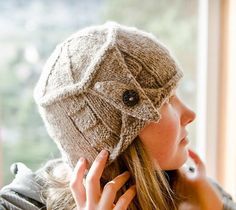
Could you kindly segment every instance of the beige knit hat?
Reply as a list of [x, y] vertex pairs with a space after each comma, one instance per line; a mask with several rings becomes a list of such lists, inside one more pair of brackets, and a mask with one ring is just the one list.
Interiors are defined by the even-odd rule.
[[182, 76], [182, 72], [169, 52], [153, 35], [139, 30], [135, 28], [123, 26], [113, 22], [108, 22], [103, 25], [89, 27], [79, 31], [57, 46], [55, 50], [48, 60], [43, 70], [35, 89], [34, 96], [39, 108], [39, 111], [44, 121], [50, 136], [57, 144], [65, 160], [69, 163], [71, 167], [74, 167], [81, 156], [86, 157], [90, 165], [102, 149], [108, 150], [110, 154], [107, 166], [118, 157], [131, 143], [139, 133], [142, 128], [149, 122], [157, 122], [160, 118], [159, 109], [165, 100], [168, 98]]

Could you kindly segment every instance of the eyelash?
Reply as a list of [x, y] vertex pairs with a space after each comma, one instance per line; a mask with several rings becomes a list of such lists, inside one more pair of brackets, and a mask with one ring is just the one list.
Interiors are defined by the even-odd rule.
[[173, 97], [174, 99], [174, 95], [171, 96], [167, 98], [165, 103], [168, 103], [168, 105]]
[[165, 102], [167, 104], [171, 103], [170, 102], [170, 98], [167, 98]]

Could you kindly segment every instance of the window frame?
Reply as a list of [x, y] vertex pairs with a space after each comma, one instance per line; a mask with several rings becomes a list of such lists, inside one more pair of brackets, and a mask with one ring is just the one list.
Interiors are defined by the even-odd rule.
[[236, 120], [233, 116], [235, 112], [236, 102], [236, 95], [232, 90], [236, 90], [236, 81], [235, 83], [236, 74], [235, 70], [236, 66], [236, 61], [233, 57], [236, 53], [236, 44], [234, 38], [236, 35], [236, 15], [232, 12], [236, 10], [236, 3], [232, 0], [227, 0], [223, 1], [219, 0], [199, 0], [199, 21], [198, 36], [199, 40], [198, 45], [198, 53], [197, 84], [198, 88], [197, 103], [197, 112], [198, 116], [197, 125], [197, 140], [196, 149], [203, 159], [206, 164], [207, 174], [220, 182], [224, 189], [230, 193], [236, 199], [236, 166], [236, 160], [234, 127]]

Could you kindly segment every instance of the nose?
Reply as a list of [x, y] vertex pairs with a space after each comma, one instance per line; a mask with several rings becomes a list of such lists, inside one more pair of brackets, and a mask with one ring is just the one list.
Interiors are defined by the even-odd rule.
[[182, 114], [181, 119], [181, 124], [185, 126], [186, 125], [190, 123], [195, 120], [196, 116], [195, 112], [188, 107], [186, 105], [185, 107], [184, 105]]

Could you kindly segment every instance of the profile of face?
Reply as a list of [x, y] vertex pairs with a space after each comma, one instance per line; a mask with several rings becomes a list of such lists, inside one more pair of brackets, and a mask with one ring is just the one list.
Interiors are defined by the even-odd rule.
[[156, 123], [152, 122], [145, 126], [141, 131], [139, 135], [140, 139], [154, 162], [155, 165], [158, 164], [162, 170], [172, 170], [176, 169], [180, 167], [184, 164], [187, 159], [188, 155], [187, 147], [186, 147], [188, 143], [186, 126], [190, 123], [195, 119], [195, 113], [187, 107], [175, 93], [170, 97], [168, 101], [163, 104], [160, 110], [161, 117], [160, 121]]

